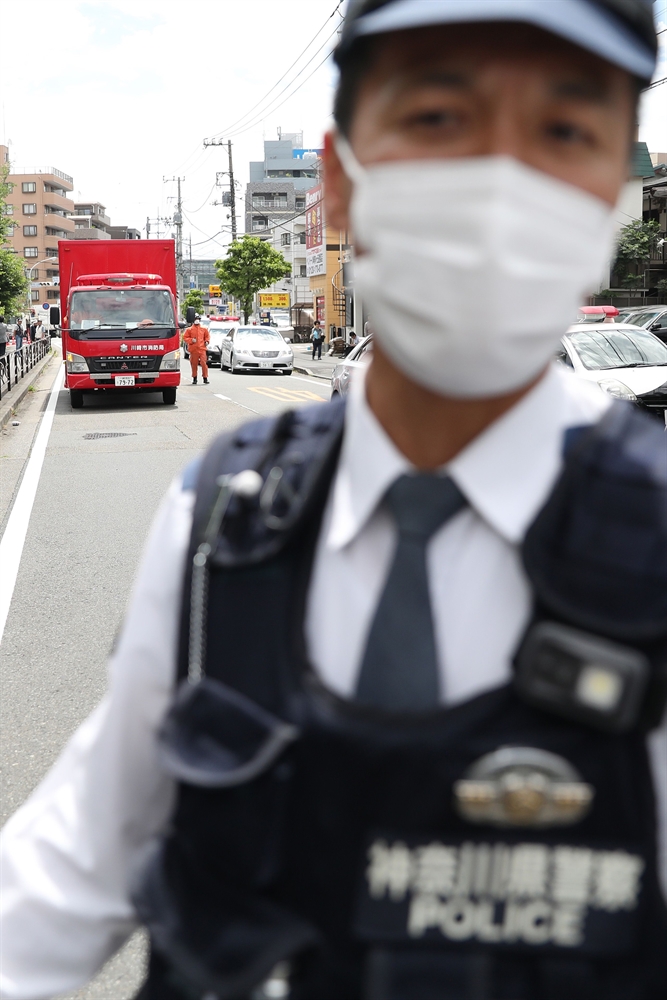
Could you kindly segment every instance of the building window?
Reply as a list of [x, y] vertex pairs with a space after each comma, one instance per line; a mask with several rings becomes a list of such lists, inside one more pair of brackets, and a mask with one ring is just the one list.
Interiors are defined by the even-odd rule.
[[37, 236], [37, 225], [24, 225], [23, 228], [23, 235], [26, 237], [33, 236]]
[[33, 215], [37, 213], [37, 207], [36, 203], [23, 203], [22, 208], [23, 214]]
[[34, 302], [39, 302], [40, 300], [40, 293], [39, 289], [32, 289], [31, 292], [31, 301]]
[[14, 206], [11, 204], [6, 204], [4, 210], [4, 214], [10, 216], [8, 215], [13, 215], [14, 211]]
[[306, 233], [304, 232], [299, 234], [299, 244], [305, 245], [306, 243]]
[[36, 193], [36, 182], [22, 182], [22, 193]]
[[281, 245], [286, 246], [290, 245], [291, 241], [291, 234], [288, 232], [281, 234]]
[[302, 264], [301, 266], [300, 264], [300, 277], [307, 277], [307, 265]]
[[58, 299], [59, 297], [59, 291], [57, 290], [51, 289], [47, 291], [47, 299], [50, 300]]
[[253, 231], [264, 230], [267, 228], [268, 222], [267, 218], [263, 217], [253, 217], [252, 226]]
[[24, 256], [27, 258], [36, 258], [38, 255], [38, 247], [34, 246], [24, 247]]

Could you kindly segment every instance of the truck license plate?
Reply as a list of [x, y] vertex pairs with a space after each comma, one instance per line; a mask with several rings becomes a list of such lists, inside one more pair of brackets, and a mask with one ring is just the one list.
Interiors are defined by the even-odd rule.
[[118, 387], [126, 387], [135, 385], [135, 375], [126, 375], [124, 376], [115, 376], [115, 385]]

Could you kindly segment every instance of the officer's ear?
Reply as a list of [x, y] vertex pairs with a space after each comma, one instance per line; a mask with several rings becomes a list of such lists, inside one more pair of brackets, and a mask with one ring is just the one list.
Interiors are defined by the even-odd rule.
[[335, 229], [346, 230], [350, 228], [349, 221], [349, 209], [352, 192], [352, 185], [343, 168], [334, 144], [334, 132], [328, 131], [324, 138], [324, 151], [323, 155], [324, 173], [324, 188], [326, 219]]

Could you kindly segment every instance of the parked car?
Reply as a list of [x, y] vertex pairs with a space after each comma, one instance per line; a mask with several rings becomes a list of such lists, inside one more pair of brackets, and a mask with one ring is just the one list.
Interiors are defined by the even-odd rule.
[[347, 396], [354, 371], [365, 367], [371, 359], [373, 346], [373, 339], [372, 335], [361, 340], [357, 346], [343, 359], [336, 366], [331, 379], [332, 397]]
[[580, 324], [570, 327], [562, 340], [562, 349], [558, 356], [559, 361], [574, 371], [578, 376], [598, 384], [601, 389], [615, 397], [631, 401], [667, 422], [667, 345], [651, 332], [628, 324], [614, 324], [603, 323], [596, 325]]
[[238, 326], [226, 334], [222, 341], [221, 350], [221, 368], [228, 368], [232, 375], [242, 371], [255, 370], [266, 370], [277, 371], [287, 375], [292, 375], [294, 357], [292, 347], [281, 335], [276, 328], [256, 325], [254, 326]]
[[207, 360], [209, 365], [217, 365], [221, 367], [222, 348], [223, 342], [226, 336], [238, 328], [239, 323], [222, 319], [220, 320], [212, 319], [208, 327], [210, 340], [207, 349]]
[[667, 305], [655, 305], [657, 306], [647, 307], [633, 311], [625, 317], [624, 322], [641, 328], [649, 330], [662, 340], [667, 342]]

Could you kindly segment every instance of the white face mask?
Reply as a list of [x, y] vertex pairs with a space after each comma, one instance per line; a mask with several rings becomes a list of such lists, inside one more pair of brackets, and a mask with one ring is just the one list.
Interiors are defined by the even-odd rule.
[[420, 385], [444, 395], [472, 398], [504, 394], [529, 383], [547, 364], [586, 293], [595, 289], [611, 256], [613, 244], [613, 210], [606, 202], [506, 156], [388, 162], [361, 167], [345, 139], [339, 135], [335, 145], [345, 170], [354, 185], [350, 216], [358, 253], [355, 262], [355, 284], [370, 315], [376, 338], [398, 368]]

